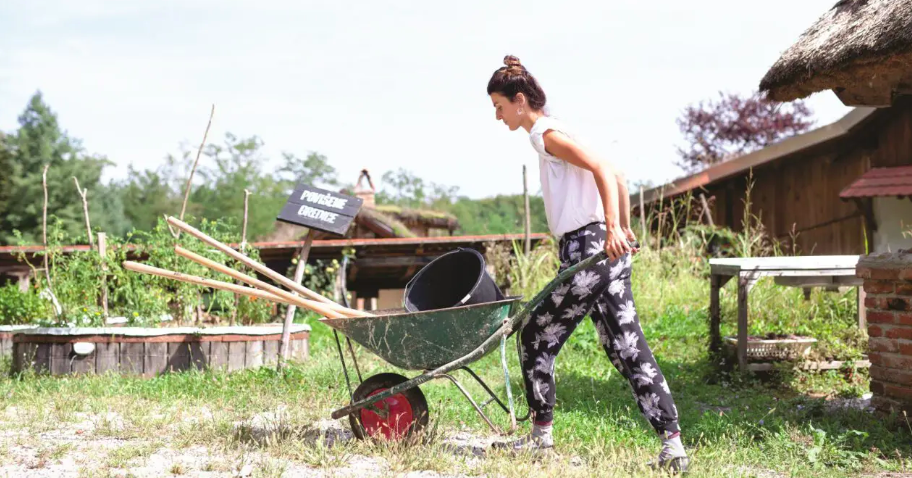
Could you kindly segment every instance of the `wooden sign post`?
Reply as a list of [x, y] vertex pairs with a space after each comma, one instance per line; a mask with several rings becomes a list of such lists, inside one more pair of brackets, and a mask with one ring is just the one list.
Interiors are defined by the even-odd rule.
[[[309, 229], [304, 245], [298, 250], [294, 279], [297, 284], [301, 283], [315, 232], [319, 230], [343, 236], [363, 204], [363, 199], [344, 195], [302, 184], [293, 191], [276, 220], [306, 227]], [[281, 339], [277, 368], [281, 369], [289, 354], [288, 347], [291, 327], [296, 309], [295, 305], [289, 305], [286, 312]]]

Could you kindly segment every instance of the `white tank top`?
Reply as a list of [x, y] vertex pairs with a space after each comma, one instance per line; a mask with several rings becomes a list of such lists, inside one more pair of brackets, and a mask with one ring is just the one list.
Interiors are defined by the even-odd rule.
[[548, 131], [558, 131], [576, 141], [574, 137], [561, 122], [551, 117], [544, 116], [537, 119], [530, 131], [530, 141], [539, 155], [540, 177], [546, 215], [551, 233], [559, 238], [568, 232], [578, 229], [590, 223], [605, 221], [604, 210], [598, 189], [592, 172], [578, 167], [551, 155], [546, 151], [543, 135]]

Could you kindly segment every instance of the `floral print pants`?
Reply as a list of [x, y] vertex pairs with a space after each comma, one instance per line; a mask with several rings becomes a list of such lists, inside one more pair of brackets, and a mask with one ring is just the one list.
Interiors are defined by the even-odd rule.
[[[596, 327], [601, 342], [613, 365], [629, 382], [640, 410], [659, 434], [673, 434], [679, 432], [677, 410], [668, 386], [645, 339], [639, 323], [631, 290], [631, 258], [628, 254], [615, 261], [606, 260], [578, 273], [537, 306], [520, 333], [521, 356], [527, 399], [536, 424], [549, 424], [553, 419], [553, 409], [556, 397], [554, 375], [555, 359], [563, 345], [584, 318], [589, 314]], [[560, 242], [561, 271], [604, 250], [606, 232], [604, 223], [595, 223], [564, 235]]]

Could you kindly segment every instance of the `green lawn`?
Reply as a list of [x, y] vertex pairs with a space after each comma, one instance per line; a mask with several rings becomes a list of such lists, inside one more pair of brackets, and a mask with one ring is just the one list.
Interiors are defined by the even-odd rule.
[[[314, 422], [329, 419], [330, 411], [347, 403], [347, 392], [329, 329], [313, 323], [312, 358], [279, 374], [270, 369], [232, 373], [181, 373], [148, 380], [113, 376], [70, 378], [2, 375], [0, 390], [0, 476], [20, 476], [20, 469], [50, 477], [61, 466], [78, 476], [141, 476], [180, 475], [231, 476], [246, 464], [254, 476], [396, 476], [419, 470], [449, 476], [657, 476], [642, 465], [657, 454], [660, 443], [638, 411], [625, 380], [615, 371], [600, 348], [593, 325], [587, 320], [575, 333], [557, 360], [558, 405], [555, 414], [557, 455], [541, 459], [490, 453], [484, 458], [455, 452], [449, 442], [455, 435], [489, 441], [494, 437], [453, 385], [438, 380], [422, 386], [431, 408], [431, 430], [419, 441], [403, 444], [346, 441], [329, 446], [314, 438]], [[886, 417], [833, 405], [868, 392], [867, 372], [846, 370], [811, 374], [784, 370], [764, 377], [729, 374], [710, 366], [706, 351], [708, 289], [704, 265], [649, 252], [636, 259], [634, 288], [645, 333], [669, 382], [680, 412], [684, 441], [692, 455], [692, 477], [758, 476], [898, 476], [912, 466], [912, 428], [905, 417]], [[760, 282], [752, 294], [752, 335], [768, 332], [800, 332], [818, 337], [822, 356], [849, 359], [860, 358], [866, 338], [854, 328], [854, 292], [836, 293], [816, 292], [805, 302], [800, 292]], [[496, 352], [475, 364], [475, 369], [502, 393], [504, 388]], [[265, 439], [256, 439], [248, 424], [254, 416], [284, 410], [271, 418], [279, 430]], [[359, 360], [365, 375], [396, 370], [358, 347]], [[734, 289], [723, 292], [724, 334], [733, 334]], [[522, 395], [518, 364], [510, 346], [513, 392]], [[489, 408], [499, 425], [506, 425], [506, 417]], [[158, 465], [159, 475], [142, 473]], [[465, 382], [478, 398], [480, 388]]]

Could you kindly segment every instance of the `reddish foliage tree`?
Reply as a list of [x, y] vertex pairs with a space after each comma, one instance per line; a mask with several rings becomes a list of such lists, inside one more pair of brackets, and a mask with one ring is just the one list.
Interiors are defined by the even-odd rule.
[[701, 102], [687, 107], [677, 122], [688, 144], [687, 148], [678, 148], [680, 158], [676, 163], [687, 172], [695, 172], [712, 165], [757, 150], [791, 136], [807, 131], [814, 123], [811, 110], [801, 101], [786, 103], [773, 102], [760, 93], [745, 97], [720, 92], [718, 101]]

